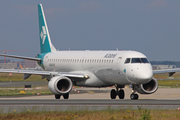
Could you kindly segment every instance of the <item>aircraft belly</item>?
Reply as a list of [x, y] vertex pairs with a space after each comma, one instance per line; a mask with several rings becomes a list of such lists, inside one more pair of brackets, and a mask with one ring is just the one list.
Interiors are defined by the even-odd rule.
[[98, 70], [94, 71], [94, 74], [101, 80], [107, 83], [111, 83], [116, 84], [126, 85], [130, 83], [126, 80], [126, 78], [125, 74], [118, 74], [117, 70], [109, 69], [100, 69], [102, 70]]
[[89, 76], [89, 79], [81, 81], [77, 81], [74, 83], [78, 86], [82, 86], [95, 87], [103, 87], [110, 86], [114, 85], [111, 83], [107, 83], [101, 80], [95, 75], [91, 72], [86, 71], [82, 71], [84, 72], [80, 72], [86, 74]]

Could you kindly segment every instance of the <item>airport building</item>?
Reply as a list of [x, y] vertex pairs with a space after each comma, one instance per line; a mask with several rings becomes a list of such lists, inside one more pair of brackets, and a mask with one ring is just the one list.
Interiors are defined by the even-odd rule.
[[153, 69], [157, 70], [158, 69], [169, 69], [176, 68], [176, 66], [174, 65], [152, 65]]
[[14, 69], [18, 67], [18, 63], [0, 63], [0, 68], [3, 69]]
[[36, 62], [37, 61], [28, 60], [23, 61], [25, 62], [18, 63], [21, 64], [23, 68], [33, 68], [37, 67]]
[[20, 69], [20, 65], [21, 66], [24, 68], [35, 68], [40, 66], [34, 61], [29, 60], [25, 60], [17, 62], [12, 61], [14, 60], [7, 59], [5, 64], [4, 59], [0, 59], [0, 69]]

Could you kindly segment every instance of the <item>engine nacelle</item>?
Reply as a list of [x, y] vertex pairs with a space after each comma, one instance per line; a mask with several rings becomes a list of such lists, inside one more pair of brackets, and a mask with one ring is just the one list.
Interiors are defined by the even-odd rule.
[[62, 95], [70, 92], [72, 88], [72, 82], [69, 78], [62, 76], [56, 76], [52, 78], [51, 78], [49, 82], [48, 83], [49, 90], [54, 94], [57, 94]]
[[136, 88], [135, 88], [138, 93], [143, 94], [152, 94], [152, 93], [156, 92], [156, 91], [158, 88], [158, 83], [156, 79], [154, 77], [152, 80], [147, 83], [136, 86]]

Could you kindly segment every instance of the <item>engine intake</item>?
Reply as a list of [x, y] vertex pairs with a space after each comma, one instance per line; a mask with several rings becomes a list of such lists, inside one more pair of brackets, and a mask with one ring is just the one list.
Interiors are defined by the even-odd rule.
[[147, 83], [136, 86], [136, 91], [141, 94], [151, 94], [155, 92], [156, 92], [156, 91], [158, 88], [158, 83], [156, 79], [154, 77], [152, 80]]
[[72, 87], [72, 82], [69, 78], [62, 76], [56, 76], [52, 78], [51, 79], [48, 83], [49, 90], [54, 94], [62, 94], [60, 95], [68, 93], [71, 91]]

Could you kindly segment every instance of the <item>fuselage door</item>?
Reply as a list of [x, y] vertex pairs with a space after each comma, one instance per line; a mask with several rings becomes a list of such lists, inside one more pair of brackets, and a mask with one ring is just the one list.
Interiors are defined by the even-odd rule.
[[117, 67], [116, 65], [117, 71], [118, 72], [116, 73], [121, 74], [121, 68], [122, 64], [121, 66], [123, 57], [118, 57], [117, 62]]

